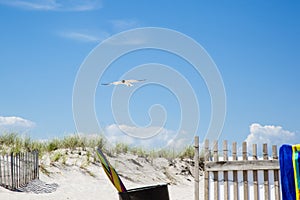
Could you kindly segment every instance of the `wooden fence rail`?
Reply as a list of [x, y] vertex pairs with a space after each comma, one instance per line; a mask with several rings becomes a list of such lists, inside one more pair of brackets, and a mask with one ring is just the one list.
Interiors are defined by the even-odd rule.
[[[231, 155], [227, 154], [229, 153], [227, 141], [224, 141], [222, 147], [223, 152], [219, 154], [218, 146], [219, 146], [217, 141], [214, 142], [211, 149], [207, 139], [204, 144], [205, 145], [204, 150], [205, 167], [204, 178], [204, 199], [207, 200], [212, 199], [216, 200], [221, 199], [225, 200], [230, 199], [235, 200], [242, 199], [246, 200], [251, 199], [257, 200], [262, 199], [266, 200], [271, 199], [280, 200], [279, 164], [276, 144], [272, 146], [272, 156], [268, 156], [268, 148], [267, 144], [263, 144], [262, 151], [262, 155], [261, 159], [258, 158], [257, 147], [256, 143], [252, 145], [252, 154], [250, 157], [247, 148], [247, 143], [243, 142], [241, 150], [242, 155], [238, 156], [237, 142], [232, 142]], [[272, 196], [270, 190], [272, 183]], [[251, 185], [251, 191], [250, 188], [250, 183]], [[263, 192], [259, 191], [263, 190]]]
[[14, 153], [4, 155], [0, 155], [0, 186], [7, 188], [11, 190], [15, 190], [29, 183], [30, 181], [35, 179], [39, 177], [39, 170], [38, 151], [35, 151], [31, 152], [22, 153], [12, 154]]

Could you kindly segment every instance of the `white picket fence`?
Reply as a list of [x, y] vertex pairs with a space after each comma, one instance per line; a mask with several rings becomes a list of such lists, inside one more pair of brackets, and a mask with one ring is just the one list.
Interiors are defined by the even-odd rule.
[[216, 141], [212, 144], [212, 149], [210, 149], [209, 141], [205, 141], [205, 153], [204, 151], [205, 159], [204, 186], [204, 200], [220, 200], [218, 199], [225, 200], [229, 199], [232, 200], [256, 200], [260, 199], [271, 200], [281, 200], [280, 184], [279, 161], [278, 162], [277, 145], [272, 145], [272, 155], [268, 156], [268, 148], [267, 144], [263, 144], [262, 158], [258, 158], [257, 149], [257, 145], [253, 143], [252, 150], [252, 155], [249, 156], [247, 149], [247, 144], [245, 141], [242, 145], [242, 156], [237, 156], [237, 143], [233, 142], [230, 156], [229, 153], [227, 141], [223, 141], [223, 146], [222, 153], [219, 152], [218, 147], [218, 142]]

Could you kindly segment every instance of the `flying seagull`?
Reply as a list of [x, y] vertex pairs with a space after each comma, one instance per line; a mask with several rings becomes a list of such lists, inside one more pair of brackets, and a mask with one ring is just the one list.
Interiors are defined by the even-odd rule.
[[141, 80], [137, 80], [131, 79], [133, 80], [125, 80], [117, 81], [109, 83], [103, 83], [100, 85], [125, 85], [129, 87], [132, 87], [133, 85], [133, 83], [142, 82], [146, 80], [146, 79]]

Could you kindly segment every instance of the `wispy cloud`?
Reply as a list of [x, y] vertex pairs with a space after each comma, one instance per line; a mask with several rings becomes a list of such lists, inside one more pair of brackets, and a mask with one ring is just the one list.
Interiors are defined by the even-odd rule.
[[[131, 19], [118, 19], [114, 20], [111, 20], [109, 21], [112, 27], [112, 29], [116, 32], [120, 32], [136, 28], [141, 27], [141, 25], [139, 21]], [[129, 38], [128, 36], [123, 36], [122, 39], [118, 37], [118, 39], [112, 38], [114, 39], [109, 40], [109, 43], [113, 45], [141, 45], [147, 43], [147, 38], [143, 35], [137, 35], [137, 37], [132, 37], [132, 34]]]
[[7, 116], [9, 117], [0, 116], [0, 131], [3, 132], [22, 132], [27, 131], [35, 127], [36, 125], [35, 123], [31, 121], [20, 117], [14, 116]]
[[105, 32], [94, 33], [86, 31], [65, 31], [63, 32], [59, 32], [58, 35], [65, 38], [78, 41], [81, 42], [87, 42], [98, 43], [109, 37], [109, 34]]
[[137, 28], [139, 26], [139, 22], [136, 20], [129, 20], [121, 19], [123, 20], [117, 19], [119, 20], [110, 20], [110, 22], [115, 31], [122, 31], [134, 28]]
[[132, 46], [138, 45], [142, 45], [147, 43], [147, 39], [145, 38], [140, 37], [138, 38], [131, 38], [133, 37], [129, 38], [123, 37], [122, 39], [118, 38], [118, 39], [113, 38], [108, 41], [110, 43], [108, 44], [115, 45], [127, 45], [129, 46], [134, 45]]
[[[57, 32], [57, 36], [58, 35], [65, 38], [74, 40], [82, 42], [89, 42], [98, 43], [104, 40], [109, 38], [113, 33], [111, 33], [108, 31], [103, 31], [87, 29], [82, 29], [84, 30], [68, 30]], [[116, 39], [114, 38], [110, 38], [107, 42], [112, 45], [139, 45], [144, 44], [148, 41], [147, 40], [146, 38], [142, 36], [134, 37], [128, 37], [124, 36], [126, 37]], [[134, 28], [138, 26], [138, 22], [133, 20], [112, 20], [108, 22], [111, 23], [112, 28], [116, 30], [115, 31], [119, 32], [127, 29]]]
[[102, 4], [100, 0], [0, 0], [0, 4], [21, 8], [22, 9], [33, 10], [58, 11], [85, 11], [98, 9], [102, 7]]

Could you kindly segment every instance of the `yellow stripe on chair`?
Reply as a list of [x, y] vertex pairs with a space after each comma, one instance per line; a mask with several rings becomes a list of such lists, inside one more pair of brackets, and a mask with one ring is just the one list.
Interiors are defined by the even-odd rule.
[[103, 168], [107, 176], [110, 180], [114, 186], [118, 191], [119, 192], [126, 192], [126, 189], [119, 176], [116, 171], [113, 167], [108, 161], [103, 153], [100, 149], [97, 149], [97, 154], [101, 162]]
[[296, 200], [300, 200], [300, 169], [300, 164], [299, 166], [300, 160], [300, 144], [297, 144], [292, 146], [293, 153], [292, 157], [293, 163], [294, 174], [295, 186]]

